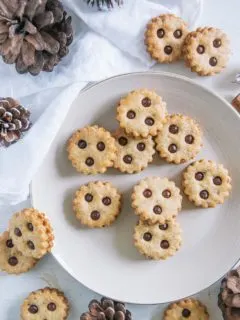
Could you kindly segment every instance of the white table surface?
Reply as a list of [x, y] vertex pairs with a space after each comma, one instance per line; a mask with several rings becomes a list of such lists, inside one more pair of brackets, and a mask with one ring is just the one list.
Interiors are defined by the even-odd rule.
[[[59, 265], [50, 254], [42, 260], [34, 269], [26, 274], [18, 276], [10, 276], [0, 272], [0, 320], [15, 320], [19, 319], [19, 309], [21, 304], [24, 299], [31, 291], [47, 286], [51, 286], [59, 288], [63, 290], [69, 299], [71, 304], [71, 314], [68, 320], [77, 320], [82, 312], [86, 311], [89, 300], [100, 297], [99, 296], [76, 281]], [[219, 75], [206, 78], [198, 76], [187, 70], [182, 62], [176, 64], [156, 66], [154, 70], [174, 72], [191, 78], [203, 85], [213, 89], [229, 101], [240, 91], [240, 85], [231, 83], [235, 75], [240, 69], [240, 31], [239, 14], [240, 4], [239, 0], [233, 0], [229, 1], [221, 0], [209, 0], [204, 3], [202, 16], [199, 22], [199, 26], [214, 26], [222, 29], [230, 36], [232, 53], [230, 61], [226, 70]], [[217, 295], [219, 291], [219, 282], [195, 296], [208, 306], [211, 320], [221, 320], [221, 315], [217, 306]], [[166, 306], [164, 305], [154, 305], [150, 306], [146, 305], [129, 305], [129, 309], [132, 311], [134, 319], [141, 320], [153, 320], [162, 319], [162, 312]], [[12, 213], [23, 207], [30, 205], [26, 202], [15, 207], [7, 208], [0, 207], [0, 232], [4, 231]], [[146, 288], [146, 290], [151, 290], [151, 288]]]

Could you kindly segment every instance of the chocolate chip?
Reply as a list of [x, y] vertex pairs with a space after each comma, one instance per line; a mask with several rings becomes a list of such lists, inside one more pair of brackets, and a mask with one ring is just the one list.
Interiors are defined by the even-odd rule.
[[147, 97], [146, 97], [142, 99], [142, 105], [145, 107], [150, 107], [151, 105], [151, 99]]
[[194, 137], [192, 135], [189, 135], [185, 136], [185, 142], [188, 144], [193, 144], [194, 140]]
[[36, 314], [38, 311], [38, 307], [35, 305], [30, 305], [30, 307], [28, 309], [29, 313], [34, 314]]
[[54, 311], [56, 310], [56, 304], [52, 302], [48, 304], [47, 307], [48, 310], [53, 312]]
[[165, 34], [165, 31], [163, 29], [159, 29], [158, 28], [157, 33], [158, 38], [163, 38]]
[[34, 250], [35, 248], [35, 246], [33, 242], [29, 240], [28, 242], [27, 240], [27, 245], [29, 249]]
[[168, 249], [169, 247], [169, 242], [166, 240], [162, 240], [160, 244], [161, 248], [164, 249]]
[[107, 206], [109, 206], [111, 203], [111, 198], [107, 197], [105, 197], [102, 199], [102, 203]]
[[130, 155], [126, 155], [123, 157], [123, 161], [127, 164], [131, 164], [132, 162], [132, 156]]
[[163, 230], [167, 230], [168, 229], [168, 225], [166, 222], [165, 224], [161, 224], [159, 225], [159, 229]]
[[213, 41], [213, 45], [215, 48], [219, 48], [221, 45], [222, 44], [221, 39], [217, 38]]
[[140, 143], [137, 144], [137, 149], [140, 151], [144, 151], [145, 149], [145, 143], [140, 142]]
[[6, 242], [6, 246], [9, 248], [13, 248], [14, 247], [13, 243], [11, 239], [8, 239]]
[[168, 148], [168, 151], [171, 153], [176, 153], [177, 152], [177, 148], [176, 144], [170, 144]]
[[152, 237], [152, 234], [148, 232], [146, 232], [145, 234], [144, 232], [143, 239], [146, 241], [151, 241]]
[[180, 38], [182, 37], [182, 31], [180, 29], [176, 29], [178, 30], [175, 30], [173, 34], [175, 38], [179, 39]]
[[85, 200], [88, 202], [91, 202], [93, 199], [93, 195], [89, 193], [88, 192], [85, 196]]
[[203, 54], [205, 51], [205, 47], [202, 45], [198, 45], [197, 50], [197, 51], [199, 54]]
[[105, 149], [105, 143], [103, 142], [99, 142], [97, 145], [97, 149], [100, 151], [104, 151]]
[[169, 132], [173, 134], [177, 134], [179, 131], [179, 127], [177, 125], [173, 124], [172, 123], [169, 127]]
[[14, 256], [13, 256], [9, 258], [8, 261], [9, 265], [14, 266], [16, 266], [18, 263], [18, 259]]
[[183, 309], [182, 314], [182, 316], [186, 318], [190, 317], [191, 313], [191, 311], [187, 309]]
[[29, 231], [33, 231], [34, 229], [33, 224], [31, 223], [27, 223], [27, 227]]
[[213, 182], [214, 184], [219, 186], [220, 185], [222, 184], [222, 180], [220, 176], [217, 176], [213, 178]]
[[171, 196], [171, 191], [167, 189], [166, 189], [162, 192], [162, 196], [165, 198], [170, 198]]
[[85, 162], [86, 165], [90, 167], [91, 165], [92, 167], [94, 163], [94, 159], [92, 157], [88, 157]]
[[209, 195], [209, 192], [206, 190], [202, 190], [200, 193], [200, 197], [205, 200], [208, 199]]
[[87, 146], [87, 142], [84, 140], [79, 140], [78, 145], [79, 148], [81, 149], [85, 149]]
[[202, 181], [204, 178], [204, 174], [201, 172], [197, 172], [195, 175], [195, 179], [199, 181]]
[[143, 196], [146, 198], [150, 198], [152, 195], [152, 191], [149, 189], [145, 189], [143, 192]]
[[22, 233], [20, 229], [19, 228], [15, 228], [14, 230], [14, 234], [18, 237], [21, 237], [22, 235]]
[[153, 209], [153, 212], [156, 214], [161, 214], [162, 213], [162, 209], [159, 205], [155, 205]]
[[96, 210], [95, 210], [91, 212], [91, 216], [92, 220], [94, 220], [95, 221], [100, 219], [100, 213]]
[[127, 117], [130, 119], [134, 119], [136, 115], [136, 113], [132, 110], [131, 110], [127, 112]]
[[209, 64], [214, 67], [215, 66], [217, 65], [217, 59], [215, 57], [211, 57], [209, 60]]
[[149, 126], [153, 126], [154, 124], [154, 119], [150, 117], [147, 117], [145, 120], [145, 124]]
[[169, 46], [165, 46], [164, 49], [165, 54], [170, 55], [171, 54], [173, 50], [171, 46], [167, 45]]
[[127, 138], [123, 137], [120, 137], [118, 140], [119, 144], [122, 146], [123, 146], [127, 145], [128, 141]]

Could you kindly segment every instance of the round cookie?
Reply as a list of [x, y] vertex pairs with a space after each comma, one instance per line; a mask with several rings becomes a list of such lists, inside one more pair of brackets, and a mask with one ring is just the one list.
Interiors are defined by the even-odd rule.
[[182, 19], [174, 15], [170, 14], [165, 14], [159, 16], [152, 19], [147, 26], [147, 29], [145, 33], [145, 43], [147, 47], [147, 50], [153, 59], [154, 59], [161, 63], [167, 63], [178, 60], [182, 57], [182, 48], [185, 38], [188, 33], [187, 25]]
[[122, 172], [132, 173], [139, 172], [146, 168], [150, 162], [152, 162], [155, 151], [154, 146], [154, 142], [151, 136], [144, 138], [134, 138], [126, 135], [126, 133], [121, 128], [115, 132], [114, 136], [116, 140], [116, 145], [117, 149], [116, 158], [114, 162], [114, 167], [118, 169]]
[[31, 293], [24, 301], [21, 307], [21, 320], [41, 320], [45, 319], [58, 320], [66, 320], [69, 314], [69, 303], [63, 292], [59, 291], [58, 289], [45, 287], [44, 289], [40, 289]]
[[110, 183], [106, 182], [97, 181], [95, 182], [91, 182], [85, 185], [82, 185], [77, 191], [74, 198], [73, 203], [73, 209], [75, 213], [77, 218], [81, 223], [90, 227], [91, 228], [108, 226], [113, 223], [120, 212], [121, 208], [121, 196], [117, 189]]
[[218, 204], [222, 204], [229, 195], [231, 188], [231, 179], [229, 175], [227, 170], [221, 165], [209, 160], [198, 160], [189, 165], [183, 174], [183, 179], [182, 184], [184, 193], [188, 196], [189, 200], [193, 202], [197, 206], [201, 206], [205, 208], [210, 207], [214, 207]]
[[132, 197], [132, 206], [138, 216], [139, 215], [141, 220], [145, 220], [149, 223], [154, 223], [158, 222], [163, 223], [166, 219], [175, 218], [181, 209], [182, 199], [179, 188], [177, 188], [174, 182], [170, 181], [166, 178], [154, 177], [147, 177], [139, 182], [133, 189]]
[[4, 271], [10, 274], [18, 274], [26, 272], [33, 268], [38, 261], [38, 260], [35, 259], [31, 257], [26, 257], [20, 252], [16, 249], [10, 236], [8, 231], [5, 231], [4, 233], [0, 235], [0, 270]]
[[108, 131], [101, 127], [95, 126], [83, 128], [75, 132], [69, 140], [67, 149], [68, 153], [68, 157], [72, 164], [76, 169], [78, 171], [85, 174], [91, 174], [104, 173], [108, 167], [113, 167], [113, 162], [115, 158], [116, 148], [114, 139]]
[[53, 245], [54, 235], [49, 221], [44, 214], [32, 208], [28, 208], [21, 211], [13, 215], [9, 223], [9, 228], [10, 236], [13, 242], [16, 247], [24, 256], [39, 259], [43, 256], [48, 252], [50, 252]]
[[230, 49], [229, 48], [229, 41], [225, 33], [218, 29], [210, 27], [206, 27], [204, 28], [199, 28], [195, 31], [189, 33], [186, 38], [183, 47], [183, 53], [186, 65], [190, 67], [192, 71], [197, 73], [202, 76], [213, 75], [221, 72], [223, 68], [225, 68], [229, 58]]
[[209, 315], [206, 307], [199, 301], [195, 299], [184, 299], [169, 305], [164, 314], [163, 320], [181, 320], [185, 319], [192, 320], [207, 320], [209, 319]]
[[149, 258], [157, 260], [163, 259], [164, 260], [173, 255], [178, 251], [182, 243], [181, 234], [181, 230], [179, 225], [174, 219], [165, 220], [162, 224], [157, 223], [149, 225], [148, 223], [140, 220], [138, 224], [135, 228], [134, 237], [134, 243], [137, 248], [140, 252], [142, 254]]
[[121, 99], [119, 104], [117, 108], [117, 119], [120, 123], [120, 127], [124, 129], [126, 133], [134, 136], [135, 137], [143, 137], [145, 138], [150, 135], [154, 137], [162, 127], [165, 120], [166, 112], [166, 104], [161, 97], [154, 92], [146, 89], [140, 89], [131, 92], [125, 97]]
[[156, 148], [160, 156], [168, 162], [177, 164], [182, 163], [194, 158], [200, 150], [202, 146], [202, 132], [199, 126], [196, 121], [187, 116], [179, 114], [173, 114], [166, 117], [166, 122], [161, 130], [158, 134], [155, 139], [156, 144]]

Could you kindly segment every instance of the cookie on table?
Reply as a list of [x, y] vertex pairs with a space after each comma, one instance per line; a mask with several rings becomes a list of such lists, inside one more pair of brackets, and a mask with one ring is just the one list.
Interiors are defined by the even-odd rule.
[[83, 128], [76, 131], [69, 140], [67, 149], [68, 153], [68, 157], [72, 164], [76, 169], [78, 171], [85, 174], [91, 174], [104, 173], [108, 167], [113, 167], [113, 162], [115, 158], [116, 148], [114, 139], [108, 131], [101, 127], [95, 126], [89, 126]]
[[137, 248], [140, 252], [142, 254], [149, 258], [157, 260], [163, 259], [164, 260], [173, 255], [178, 251], [182, 243], [181, 232], [180, 226], [174, 219], [165, 220], [162, 224], [157, 223], [153, 224], [149, 224], [146, 222], [140, 220], [135, 228], [134, 237], [134, 243]]
[[161, 63], [167, 63], [172, 62], [178, 60], [182, 57], [182, 48], [185, 38], [188, 33], [187, 25], [182, 19], [174, 15], [170, 14], [165, 14], [158, 17], [153, 18], [147, 26], [147, 29], [145, 33], [145, 43], [147, 47], [147, 50], [153, 59], [154, 59]]
[[108, 182], [97, 181], [95, 182], [91, 182], [85, 185], [82, 185], [77, 191], [74, 198], [73, 203], [73, 209], [75, 213], [77, 218], [82, 224], [86, 225], [91, 228], [108, 226], [113, 223], [119, 214], [121, 209], [121, 196], [119, 192], [112, 184]]
[[146, 168], [150, 162], [152, 162], [155, 151], [154, 146], [154, 142], [151, 136], [149, 136], [146, 138], [136, 138], [126, 135], [125, 131], [119, 128], [114, 134], [116, 141], [116, 145], [117, 149], [116, 158], [114, 162], [114, 167], [118, 169], [122, 172], [132, 173], [139, 172]]
[[204, 305], [199, 301], [195, 299], [186, 299], [170, 304], [166, 310], [165, 311], [163, 320], [182, 320], [186, 318], [186, 319], [193, 320], [207, 320], [209, 319], [209, 315], [206, 306]]
[[59, 291], [58, 289], [45, 287], [46, 288], [35, 291], [29, 294], [29, 295], [24, 301], [21, 307], [21, 319], [24, 320], [41, 320], [39, 319], [46, 320], [66, 320], [69, 314], [69, 303], [63, 292]]
[[17, 250], [15, 245], [13, 243], [8, 231], [5, 231], [4, 233], [0, 235], [0, 270], [4, 271], [10, 274], [18, 274], [26, 272], [33, 268], [38, 261], [38, 260], [35, 259], [31, 257], [25, 257], [22, 253]]
[[117, 108], [117, 119], [120, 123], [120, 127], [124, 129], [126, 133], [134, 136], [135, 137], [143, 137], [145, 138], [150, 135], [154, 137], [162, 127], [165, 121], [166, 111], [166, 104], [159, 95], [157, 95], [155, 91], [153, 91], [146, 89], [140, 89], [131, 92], [125, 97], [121, 99], [119, 104]]
[[13, 215], [9, 223], [9, 228], [10, 236], [17, 250], [19, 250], [24, 256], [39, 259], [47, 253], [51, 251], [53, 244], [54, 237], [52, 228], [49, 221], [45, 215], [37, 210], [32, 208], [27, 208]]
[[224, 33], [219, 29], [208, 27], [203, 28], [199, 28], [195, 31], [189, 33], [186, 38], [183, 47], [183, 53], [186, 65], [190, 67], [192, 71], [197, 73], [202, 76], [213, 75], [218, 73], [222, 71], [222, 69], [226, 67], [229, 57], [230, 50], [229, 47], [229, 41], [225, 33]]
[[205, 208], [210, 207], [214, 207], [218, 204], [222, 204], [229, 195], [231, 188], [231, 179], [228, 173], [228, 170], [224, 168], [222, 164], [218, 164], [210, 160], [200, 160], [196, 161], [189, 165], [183, 174], [183, 179], [182, 184], [184, 193], [188, 196], [189, 200], [193, 202], [197, 206], [201, 206]]
[[189, 117], [179, 114], [174, 114], [166, 116], [166, 122], [161, 130], [158, 134], [155, 139], [156, 144], [156, 148], [162, 158], [168, 162], [177, 164], [182, 163], [194, 158], [199, 152], [202, 146], [202, 132], [197, 122]]
[[152, 177], [147, 177], [139, 182], [133, 189], [132, 197], [132, 206], [135, 211], [135, 213], [139, 216], [141, 220], [145, 220], [151, 223], [160, 222], [164, 222], [166, 219], [175, 218], [181, 209], [182, 201], [182, 197], [179, 188], [177, 188], [174, 182], [167, 179], [168, 178]]

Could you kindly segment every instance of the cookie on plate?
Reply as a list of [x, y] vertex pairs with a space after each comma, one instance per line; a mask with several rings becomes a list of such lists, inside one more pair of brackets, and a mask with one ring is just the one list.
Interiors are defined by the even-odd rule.
[[69, 303], [63, 292], [59, 291], [58, 289], [45, 287], [44, 289], [40, 289], [29, 294], [29, 295], [24, 301], [21, 307], [21, 320], [38, 320], [42, 319], [60, 320], [66, 320], [69, 314]]
[[157, 95], [155, 91], [153, 91], [146, 89], [140, 89], [131, 92], [125, 97], [121, 99], [119, 104], [117, 108], [117, 119], [120, 123], [120, 127], [124, 129], [126, 133], [134, 136], [135, 137], [143, 137], [145, 138], [150, 135], [154, 137], [162, 127], [165, 121], [166, 111], [166, 104], [159, 95]]
[[53, 244], [54, 237], [52, 228], [49, 221], [45, 215], [37, 210], [32, 208], [28, 208], [14, 214], [10, 220], [9, 224], [9, 228], [10, 236], [17, 250], [19, 250], [24, 256], [39, 259], [47, 253], [51, 251]]
[[132, 206], [134, 210], [135, 208], [135, 213], [139, 216], [141, 220], [145, 220], [151, 223], [159, 222], [161, 223], [168, 219], [176, 217], [178, 213], [181, 209], [182, 199], [179, 188], [177, 188], [174, 182], [167, 179], [168, 178], [152, 177], [147, 177], [139, 182], [133, 189], [132, 198]]
[[222, 204], [229, 195], [231, 188], [231, 179], [229, 175], [227, 170], [221, 165], [209, 160], [200, 160], [196, 161], [189, 165], [183, 174], [183, 179], [182, 184], [184, 193], [188, 196], [189, 200], [193, 202], [197, 206], [201, 206], [205, 208], [210, 207], [214, 207], [218, 204]]
[[97, 182], [91, 182], [85, 185], [82, 185], [77, 191], [74, 198], [73, 203], [73, 209], [75, 213], [77, 218], [82, 224], [86, 225], [91, 228], [96, 227], [101, 227], [108, 226], [113, 223], [119, 214], [121, 209], [121, 196], [117, 189], [109, 182], [95, 181]]
[[0, 270], [4, 271], [10, 274], [18, 274], [23, 273], [28, 271], [34, 267], [38, 260], [35, 259], [31, 257], [25, 257], [22, 253], [17, 250], [10, 236], [8, 231], [5, 231], [4, 233], [0, 235]]
[[189, 117], [179, 114], [174, 114], [166, 116], [166, 122], [161, 130], [158, 134], [155, 139], [156, 144], [156, 148], [162, 158], [168, 162], [177, 164], [182, 163], [194, 158], [198, 153], [202, 146], [202, 132], [197, 122]]
[[152, 19], [147, 26], [147, 29], [145, 33], [145, 43], [147, 47], [147, 50], [153, 59], [154, 59], [161, 63], [167, 63], [178, 60], [182, 57], [182, 48], [185, 38], [188, 33], [187, 25], [182, 19], [172, 14], [165, 14]]
[[150, 162], [152, 162], [155, 151], [154, 146], [154, 142], [151, 136], [149, 136], [146, 138], [136, 138], [129, 136], [127, 136], [123, 129], [118, 129], [114, 134], [116, 141], [116, 145], [117, 149], [116, 158], [114, 162], [114, 167], [118, 169], [122, 172], [132, 173], [139, 172], [146, 168]]
[[68, 153], [68, 157], [72, 164], [76, 169], [78, 171], [85, 174], [91, 174], [104, 173], [108, 167], [113, 167], [113, 162], [115, 158], [116, 148], [114, 139], [108, 131], [101, 127], [95, 126], [84, 127], [75, 132], [69, 140], [67, 149]]
[[208, 27], [203, 28], [199, 28], [195, 31], [189, 33], [186, 38], [183, 47], [183, 53], [186, 65], [190, 67], [192, 71], [197, 73], [202, 76], [213, 75], [218, 73], [222, 71], [222, 69], [226, 67], [229, 57], [230, 50], [229, 47], [229, 41], [225, 33], [224, 33], [219, 29]]
[[140, 220], [135, 228], [134, 237], [134, 243], [137, 248], [140, 252], [142, 254], [149, 258], [157, 260], [164, 259], [174, 255], [179, 249], [182, 243], [181, 232], [182, 232], [178, 223], [174, 219], [165, 220], [162, 224], [157, 223], [148, 225], [148, 223]]
[[199, 320], [207, 320], [209, 319], [209, 315], [206, 306], [205, 306], [199, 301], [195, 299], [184, 299], [169, 305], [164, 314], [164, 320], [182, 320], [186, 318], [186, 319]]

